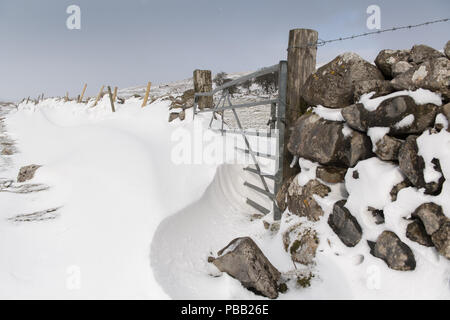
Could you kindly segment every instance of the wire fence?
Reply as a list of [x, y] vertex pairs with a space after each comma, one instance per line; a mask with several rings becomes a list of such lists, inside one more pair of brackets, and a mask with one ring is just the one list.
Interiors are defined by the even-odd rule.
[[342, 37], [334, 39], [326, 40], [318, 39], [318, 41], [311, 43], [309, 43], [303, 46], [296, 46], [290, 47], [286, 50], [298, 48], [315, 47], [320, 47], [325, 45], [329, 43], [347, 40], [351, 40], [357, 38], [378, 34], [389, 32], [399, 31], [400, 30], [411, 29], [429, 25], [433, 24], [446, 22], [450, 21], [450, 18], [443, 18], [445, 19], [440, 19], [421, 23], [412, 25], [408, 25], [379, 30], [367, 32], [350, 36]]

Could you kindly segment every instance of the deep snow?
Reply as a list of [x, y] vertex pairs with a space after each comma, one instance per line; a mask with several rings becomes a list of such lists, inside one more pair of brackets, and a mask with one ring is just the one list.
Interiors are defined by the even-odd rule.
[[[408, 298], [450, 298], [449, 281], [450, 269], [449, 262], [433, 252], [431, 248], [420, 247], [399, 234], [419, 258], [417, 269], [412, 272], [401, 272], [388, 269], [384, 262], [369, 255], [366, 239], [371, 240], [384, 227], [403, 234], [406, 226], [402, 219], [429, 197], [412, 188], [402, 190], [393, 204], [386, 196], [386, 189], [400, 178], [396, 170], [374, 159], [359, 162], [360, 178], [356, 183], [346, 177], [346, 187], [361, 190], [348, 203], [362, 216], [368, 213], [362, 208], [368, 204], [385, 207], [386, 226], [380, 227], [367, 222], [363, 239], [353, 250], [344, 246], [326, 223], [334, 202], [347, 196], [343, 184], [330, 185], [332, 193], [324, 199], [317, 197], [326, 214], [315, 226], [303, 218], [284, 214], [279, 233], [273, 234], [264, 229], [262, 220], [250, 218], [255, 212], [244, 203], [247, 196], [269, 206], [268, 202], [242, 185], [244, 180], [258, 181], [251, 174], [242, 170], [246, 158], [233, 163], [228, 155], [218, 161], [174, 161], [174, 148], [190, 142], [179, 137], [192, 137], [191, 144], [203, 137], [195, 132], [200, 128], [206, 132], [209, 116], [193, 118], [189, 110], [185, 121], [167, 122], [169, 102], [158, 100], [144, 108], [140, 108], [141, 100], [129, 98], [124, 105], [116, 105], [117, 113], [111, 113], [106, 95], [95, 108], [73, 102], [66, 103], [50, 99], [37, 104], [21, 105], [6, 118], [8, 134], [17, 141], [18, 153], [10, 157], [13, 164], [2, 172], [3, 177], [15, 177], [20, 166], [34, 163], [42, 165], [32, 182], [49, 184], [51, 190], [27, 195], [0, 193], [0, 298], [150, 298], [259, 299], [263, 298], [243, 288], [238, 281], [220, 272], [207, 261], [207, 257], [214, 254], [237, 236], [251, 236], [280, 272], [292, 272], [295, 266], [282, 246], [281, 232], [298, 223], [316, 228], [321, 239], [315, 266], [307, 268], [297, 264], [298, 272], [311, 272], [315, 275], [310, 288], [297, 288], [294, 282], [289, 283], [290, 290], [279, 299]], [[13, 223], [6, 219], [18, 214], [27, 213], [61, 205], [57, 219], [39, 222]], [[450, 148], [432, 148], [436, 143], [448, 145], [450, 133], [419, 137], [419, 144], [433, 149], [426, 154], [448, 159]], [[299, 159], [305, 173], [299, 177], [302, 184], [315, 177], [315, 163]], [[439, 203], [449, 212], [449, 182], [445, 182]], [[442, 168], [445, 175], [450, 176], [448, 161]], [[210, 133], [212, 138], [222, 142], [222, 137]], [[379, 180], [380, 189], [374, 186], [373, 179]], [[264, 169], [270, 171], [270, 163], [264, 163]], [[386, 184], [379, 178], [386, 176]]]

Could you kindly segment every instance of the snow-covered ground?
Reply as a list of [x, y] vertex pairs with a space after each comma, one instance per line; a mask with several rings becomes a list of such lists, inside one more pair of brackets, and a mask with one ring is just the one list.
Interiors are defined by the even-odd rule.
[[[291, 272], [295, 269], [289, 254], [283, 250], [281, 234], [295, 223], [311, 224], [303, 218], [284, 215], [278, 234], [265, 230], [261, 219], [251, 219], [255, 211], [244, 203], [247, 196], [260, 202], [265, 201], [243, 186], [243, 181], [256, 179], [242, 169], [246, 159], [233, 162], [229, 153], [232, 143], [227, 143], [225, 160], [214, 161], [199, 154], [202, 138], [223, 142], [222, 138], [208, 130], [209, 116], [198, 116], [193, 121], [191, 110], [187, 111], [186, 120], [168, 123], [169, 101], [157, 100], [143, 109], [139, 99], [130, 98], [112, 114], [106, 95], [94, 109], [87, 105], [49, 99], [37, 104], [22, 104], [5, 118], [6, 134], [16, 141], [17, 153], [9, 157], [9, 163], [3, 166], [1, 178], [15, 178], [20, 167], [32, 163], [42, 165], [31, 182], [49, 185], [50, 190], [28, 194], [0, 193], [0, 298], [145, 298], [259, 299], [263, 298], [247, 290], [236, 280], [220, 272], [207, 262], [207, 257], [214, 254], [237, 236], [251, 236], [275, 266], [282, 272]], [[401, 272], [388, 269], [384, 262], [368, 254], [367, 245], [363, 240], [354, 250], [345, 247], [326, 223], [334, 202], [345, 196], [343, 185], [336, 184], [328, 197], [319, 200], [326, 214], [316, 226], [321, 239], [315, 266], [304, 269], [297, 263], [298, 272], [313, 272], [315, 276], [310, 288], [301, 288], [290, 282], [288, 293], [280, 295], [280, 299], [409, 298], [450, 298], [449, 280], [450, 270], [448, 261], [425, 248], [418, 251], [421, 256], [414, 272]], [[60, 208], [55, 219], [31, 222], [12, 222], [7, 218], [55, 207]], [[401, 208], [391, 205], [390, 210], [404, 213], [416, 204]], [[389, 173], [390, 168], [374, 164], [380, 175]], [[400, 192], [399, 198], [408, 198], [409, 188]], [[362, 181], [368, 172], [361, 168]], [[264, 163], [265, 170], [270, 170], [270, 163]], [[271, 223], [271, 216], [263, 218]]]
[[[241, 171], [243, 165], [231, 165], [230, 169], [220, 167], [220, 161], [200, 161], [196, 164], [185, 161], [180, 164], [173, 152], [180, 143], [178, 138], [207, 126], [208, 122], [201, 117], [193, 120], [167, 122], [169, 101], [154, 103], [141, 109], [141, 100], [132, 98], [117, 106], [117, 113], [111, 112], [107, 96], [95, 108], [74, 102], [64, 103], [49, 99], [37, 104], [24, 104], [7, 116], [7, 135], [15, 140], [19, 153], [8, 157], [11, 165], [3, 168], [2, 178], [16, 178], [19, 167], [32, 163], [42, 165], [31, 182], [49, 185], [50, 190], [26, 195], [0, 192], [0, 254], [0, 298], [165, 298], [169, 291], [162, 279], [161, 271], [169, 271], [170, 263], [160, 256], [165, 245], [189, 242], [189, 238], [180, 238], [181, 233], [173, 231], [170, 242], [157, 246], [151, 240], [165, 218], [179, 215], [181, 211], [199, 201], [217, 178], [219, 167], [229, 175], [237, 170]], [[7, 219], [17, 215], [44, 210], [51, 207], [60, 207], [56, 219], [37, 222], [14, 223]], [[201, 255], [205, 263], [209, 251], [185, 252], [175, 247], [173, 252], [167, 252], [174, 258], [181, 254], [187, 257], [187, 266], [199, 263], [196, 259]], [[249, 213], [243, 199], [245, 192], [231, 196], [238, 209], [234, 216], [245, 222]], [[210, 233], [195, 232], [193, 236], [205, 243], [209, 242]], [[227, 236], [217, 239], [215, 250], [231, 239]], [[218, 211], [220, 203], [212, 204], [210, 215]], [[187, 119], [192, 119], [192, 114], [188, 112]], [[192, 272], [203, 273], [193, 268]], [[231, 183], [225, 178], [225, 185]]]

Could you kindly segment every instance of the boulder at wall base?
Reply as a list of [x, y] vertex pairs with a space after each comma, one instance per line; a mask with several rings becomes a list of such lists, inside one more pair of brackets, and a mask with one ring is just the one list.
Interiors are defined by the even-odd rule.
[[400, 149], [403, 144], [403, 141], [399, 139], [386, 135], [384, 135], [381, 139], [376, 142], [376, 146], [375, 153], [381, 160], [390, 161], [394, 161], [398, 160], [398, 154]]
[[303, 187], [298, 184], [298, 180], [297, 176], [290, 185], [288, 189], [288, 194], [287, 198], [288, 207], [290, 212], [299, 216], [303, 216], [308, 218], [308, 220], [314, 221], [318, 221], [324, 213], [321, 207], [314, 198], [314, 195], [324, 198], [332, 190], [327, 186], [321, 183], [315, 179], [310, 181]]
[[390, 94], [394, 91], [394, 89], [391, 84], [389, 80], [364, 80], [366, 81], [361, 81], [354, 84], [354, 101], [355, 103], [359, 101], [362, 95], [374, 92], [372, 98], [374, 98]]
[[34, 176], [37, 169], [41, 167], [42, 166], [38, 165], [33, 164], [31, 165], [25, 166], [20, 168], [17, 179], [17, 182], [21, 183], [32, 179]]
[[434, 244], [436, 248], [440, 254], [448, 259], [450, 259], [450, 219], [446, 219], [446, 220], [441, 226], [431, 237]]
[[414, 221], [408, 224], [406, 232], [406, 237], [415, 242], [427, 247], [433, 247], [434, 245], [431, 238], [427, 233], [422, 222], [419, 220], [414, 220]]
[[302, 96], [305, 101], [311, 105], [320, 105], [331, 108], [342, 108], [354, 102], [354, 85], [360, 81], [371, 80], [385, 80], [380, 71], [373, 65], [363, 59], [358, 55], [354, 53], [344, 53], [325, 65], [321, 67], [314, 73], [308, 77], [302, 88]]
[[339, 238], [345, 245], [349, 247], [353, 247], [358, 244], [361, 239], [362, 235], [362, 230], [357, 220], [356, 219], [345, 206], [347, 200], [340, 200], [334, 204], [333, 211], [330, 215], [328, 221], [329, 225]]
[[409, 246], [404, 243], [400, 240], [396, 234], [390, 231], [384, 231], [378, 238], [375, 243], [368, 241], [368, 243], [371, 249], [370, 253], [374, 256], [383, 260], [387, 264], [389, 268], [400, 271], [410, 271], [415, 269], [416, 263], [414, 255], [412, 251]]
[[379, 69], [387, 79], [391, 79], [393, 76], [392, 69], [395, 64], [402, 61], [407, 62], [410, 54], [410, 50], [391, 50], [387, 49], [379, 52], [374, 62]]
[[435, 181], [426, 183], [424, 177], [424, 173], [425, 163], [422, 157], [418, 153], [418, 148], [416, 140], [417, 136], [410, 135], [399, 150], [399, 167], [401, 171], [416, 188], [425, 188], [425, 194], [437, 195], [440, 194], [445, 179], [440, 168], [439, 160], [435, 159], [433, 161], [435, 170], [441, 173], [440, 179], [436, 182]]
[[434, 245], [439, 253], [448, 259], [450, 259], [450, 219], [444, 214], [441, 206], [431, 202], [420, 204], [411, 215], [412, 217], [417, 219], [420, 221], [427, 236], [431, 236], [431, 241]]
[[234, 278], [240, 281], [242, 285], [248, 289], [272, 299], [278, 298], [278, 284], [281, 274], [270, 262], [253, 240], [248, 237], [241, 237], [233, 240], [224, 248], [218, 252], [218, 258], [214, 258], [210, 260], [220, 271], [225, 272]]
[[445, 221], [447, 217], [443, 213], [442, 207], [432, 202], [427, 202], [429, 203], [424, 203], [415, 209], [415, 211], [410, 215], [415, 218], [419, 218], [423, 224], [426, 231], [428, 235], [431, 235], [438, 230]]
[[302, 227], [302, 224], [296, 224], [289, 228], [284, 232], [282, 237], [283, 241], [283, 245], [286, 252], [289, 252], [293, 261], [306, 265], [313, 263], [319, 243], [319, 239], [316, 231], [309, 228], [306, 229]]
[[349, 131], [345, 135], [344, 124], [340, 122], [326, 120], [315, 114], [306, 114], [299, 118], [292, 129], [292, 133], [288, 145], [288, 150], [293, 154], [324, 165], [332, 165], [340, 167], [350, 167], [355, 165], [358, 161], [366, 159], [372, 156], [372, 145], [370, 139], [365, 135], [345, 127]]
[[[400, 135], [422, 133], [428, 127], [432, 127], [439, 109], [437, 105], [431, 104], [417, 105], [414, 100], [409, 96], [400, 96], [384, 100], [375, 111], [369, 111], [360, 103], [348, 106], [342, 109], [341, 113], [347, 124], [353, 129], [361, 131], [366, 131], [371, 127], [390, 127], [389, 134], [394, 135]], [[412, 120], [402, 124], [402, 121], [407, 117], [413, 118]]]
[[450, 60], [445, 57], [441, 57], [430, 60], [428, 60], [419, 65], [412, 68], [398, 76], [391, 81], [392, 86], [397, 90], [416, 90], [420, 88], [427, 89], [431, 91], [441, 93], [445, 101], [450, 100]]

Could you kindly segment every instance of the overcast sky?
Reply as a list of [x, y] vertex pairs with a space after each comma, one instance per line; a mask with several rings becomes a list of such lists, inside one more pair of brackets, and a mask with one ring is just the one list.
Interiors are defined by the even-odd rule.
[[[381, 8], [381, 29], [450, 17], [450, 0], [415, 0], [381, 1], [377, 0], [339, 1], [307, 0], [129, 0], [52, 0], [0, 0], [0, 100], [15, 100], [44, 93], [48, 96], [64, 95], [67, 90], [71, 96], [79, 95], [84, 82], [88, 83], [87, 95], [95, 95], [102, 84], [116, 86], [121, 88], [145, 84], [148, 80], [157, 83], [190, 78], [194, 69], [199, 68], [230, 72], [249, 71], [274, 64], [285, 58], [289, 30], [295, 28], [309, 28], [318, 30], [320, 38], [325, 40], [369, 31], [366, 26], [368, 5], [376, 4]], [[330, 44], [318, 49], [318, 63], [325, 63], [344, 51], [354, 51], [372, 62], [379, 50], [386, 48], [410, 48], [413, 44], [422, 43], [441, 49], [450, 37], [450, 21], [407, 31], [401, 31]], [[67, 6], [77, 4], [81, 9], [81, 30], [70, 30], [66, 28]]]

